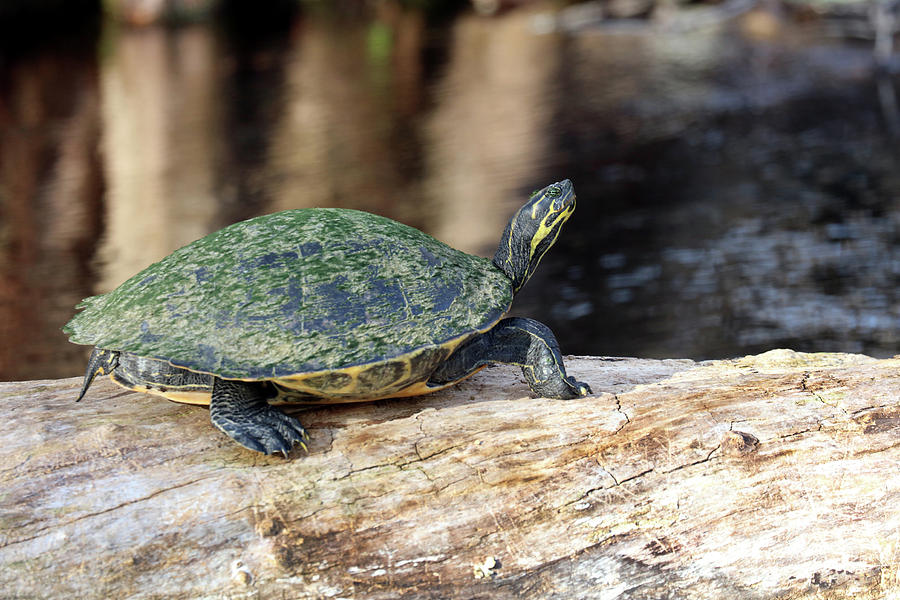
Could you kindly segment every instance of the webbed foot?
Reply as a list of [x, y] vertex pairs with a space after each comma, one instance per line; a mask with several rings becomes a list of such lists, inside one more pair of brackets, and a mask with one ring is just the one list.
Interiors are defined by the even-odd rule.
[[283, 413], [268, 403], [269, 391], [265, 384], [226, 380], [215, 378], [213, 386], [212, 398], [210, 404], [210, 419], [214, 426], [246, 448], [267, 454], [281, 452], [286, 458], [295, 443], [299, 443], [306, 451], [306, 442], [310, 438], [298, 420]]

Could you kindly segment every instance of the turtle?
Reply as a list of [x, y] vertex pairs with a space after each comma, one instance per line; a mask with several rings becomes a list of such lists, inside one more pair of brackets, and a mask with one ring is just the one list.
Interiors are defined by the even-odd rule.
[[84, 299], [76, 308], [81, 309], [62, 329], [73, 343], [93, 346], [77, 401], [83, 399], [96, 375], [105, 375], [127, 389], [159, 395], [173, 401], [208, 406], [212, 424], [245, 448], [267, 454], [279, 452], [286, 457], [296, 443], [306, 449], [309, 438], [300, 421], [277, 408], [282, 403], [323, 404], [415, 396], [450, 387], [492, 363], [519, 365], [532, 392], [547, 398], [570, 399], [591, 395], [591, 386], [567, 375], [558, 342], [548, 326], [527, 317], [505, 317], [515, 295], [528, 280], [576, 207], [573, 184], [565, 179], [534, 192], [509, 221], [492, 260], [457, 250], [414, 228], [368, 212], [338, 208], [309, 208], [283, 211], [238, 222], [188, 244], [141, 271], [110, 292]]

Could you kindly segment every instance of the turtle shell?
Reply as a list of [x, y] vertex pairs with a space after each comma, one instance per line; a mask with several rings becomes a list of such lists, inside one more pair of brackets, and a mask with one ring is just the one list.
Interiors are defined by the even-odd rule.
[[[315, 208], [280, 212], [237, 223], [189, 244], [147, 268], [107, 294], [86, 298], [78, 307], [84, 309], [63, 328], [73, 342], [167, 361], [176, 366], [231, 379], [306, 382], [293, 388], [346, 386], [345, 377], [369, 376], [371, 391], [383, 391], [389, 380], [407, 385], [440, 362], [463, 340], [496, 324], [513, 301], [510, 280], [487, 259], [460, 252], [424, 233], [389, 219], [356, 210]], [[400, 369], [407, 375], [391, 375], [380, 371]]]

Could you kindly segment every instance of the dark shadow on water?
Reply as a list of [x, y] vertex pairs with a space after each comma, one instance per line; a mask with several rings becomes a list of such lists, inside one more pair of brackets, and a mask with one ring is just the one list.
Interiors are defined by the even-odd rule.
[[679, 135], [621, 148], [619, 155], [604, 147], [605, 160], [589, 169], [573, 166], [572, 176], [579, 186], [579, 212], [520, 300], [519, 311], [548, 313], [550, 325], [573, 353], [705, 358], [742, 355], [784, 346], [803, 351], [848, 351], [890, 357], [900, 348], [900, 178], [897, 168], [900, 151], [882, 116], [876, 81], [868, 80], [844, 89], [818, 90], [763, 110], [704, 118]]

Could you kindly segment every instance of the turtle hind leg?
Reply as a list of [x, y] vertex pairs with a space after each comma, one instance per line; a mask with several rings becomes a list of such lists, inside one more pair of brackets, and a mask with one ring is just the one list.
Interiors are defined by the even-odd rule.
[[519, 365], [532, 391], [544, 397], [560, 399], [571, 399], [591, 394], [590, 386], [567, 375], [557, 341], [551, 330], [546, 325], [531, 319], [514, 317], [501, 320], [494, 328], [464, 343], [432, 374], [429, 383], [444, 384], [460, 380], [487, 364], [496, 363]]
[[86, 393], [96, 375], [107, 375], [111, 374], [118, 364], [119, 352], [101, 349], [95, 347], [90, 356], [84, 377], [82, 387], [78, 396], [76, 402], [80, 401]]
[[246, 448], [267, 454], [281, 452], [286, 458], [295, 443], [299, 443], [305, 450], [308, 436], [301, 424], [294, 418], [286, 415], [268, 403], [271, 389], [270, 384], [219, 379], [215, 378], [209, 407], [211, 423], [224, 433]]

